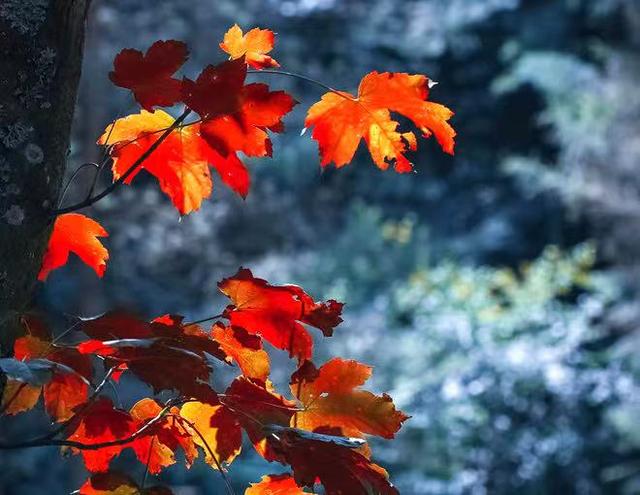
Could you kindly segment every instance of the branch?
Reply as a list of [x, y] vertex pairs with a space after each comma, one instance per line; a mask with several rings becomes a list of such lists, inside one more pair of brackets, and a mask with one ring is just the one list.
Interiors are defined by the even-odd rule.
[[106, 385], [112, 375], [115, 371], [117, 367], [111, 367], [107, 372], [101, 382], [97, 385], [92, 394], [88, 399], [77, 411], [73, 416], [46, 435], [40, 438], [53, 438], [71, 426], [77, 423], [77, 421], [81, 419], [81, 415], [95, 402], [102, 390]]
[[57, 446], [66, 446], [75, 448], [81, 450], [98, 450], [107, 447], [125, 445], [132, 442], [136, 439], [144, 434], [153, 426], [161, 420], [170, 410], [174, 406], [191, 401], [182, 399], [180, 400], [170, 400], [159, 413], [128, 437], [110, 441], [90, 444], [69, 440], [61, 440], [49, 438], [49, 434], [45, 436], [25, 442], [7, 443], [0, 443], [0, 450], [8, 450], [38, 447]]
[[92, 205], [99, 201], [110, 194], [128, 179], [164, 141], [191, 113], [191, 109], [186, 109], [174, 122], [129, 168], [123, 175], [100, 193], [73, 205], [53, 210], [52, 214], [55, 216], [75, 211]]

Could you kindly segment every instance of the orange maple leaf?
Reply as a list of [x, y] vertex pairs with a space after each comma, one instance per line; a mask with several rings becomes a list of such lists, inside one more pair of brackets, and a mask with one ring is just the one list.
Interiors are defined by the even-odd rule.
[[106, 230], [97, 222], [79, 213], [70, 213], [57, 216], [37, 280], [43, 281], [47, 278], [50, 272], [66, 264], [70, 252], [75, 253], [86, 264], [94, 270], [99, 277], [103, 276], [109, 256], [108, 251], [97, 238], [109, 236]]
[[455, 131], [447, 122], [454, 113], [445, 106], [427, 100], [429, 93], [429, 80], [426, 76], [403, 73], [384, 73], [372, 72], [363, 77], [356, 97], [346, 92], [336, 91], [327, 93], [309, 109], [305, 123], [306, 128], [314, 127], [312, 135], [319, 144], [322, 167], [333, 161], [338, 168], [351, 161], [360, 142], [364, 138], [375, 164], [384, 171], [392, 162], [396, 171], [402, 173], [409, 172], [414, 169], [404, 153], [417, 148], [417, 139], [413, 132], [398, 132], [399, 123], [391, 118], [391, 112], [396, 112], [410, 119], [426, 138], [433, 133], [444, 151], [453, 155]]
[[259, 483], [252, 483], [250, 487], [246, 490], [244, 495], [303, 495], [306, 493], [298, 486], [293, 478], [290, 474], [280, 474], [278, 475], [271, 475], [263, 476]]
[[[191, 466], [198, 453], [197, 449], [190, 435], [169, 416], [165, 416], [154, 422], [152, 426], [146, 430], [145, 434], [137, 437], [131, 445], [139, 461], [147, 465], [150, 474], [157, 474], [164, 468], [176, 463], [175, 453], [179, 447], [183, 449], [187, 468]], [[136, 423], [138, 429], [155, 419], [161, 414], [162, 408], [156, 401], [150, 398], [144, 398], [137, 402], [129, 411], [132, 418]], [[179, 408], [175, 407], [170, 410], [171, 415], [179, 415]]]
[[239, 26], [236, 24], [225, 33], [223, 40], [219, 45], [222, 50], [229, 54], [231, 59], [237, 59], [244, 56], [247, 64], [254, 68], [259, 69], [270, 67], [279, 67], [279, 63], [268, 54], [274, 47], [275, 36], [273, 32], [267, 29], [253, 28], [245, 34]]
[[14, 380], [8, 379], [4, 387], [2, 401], [0, 405], [0, 410], [9, 415], [15, 415], [29, 410], [36, 406], [40, 397], [42, 391], [42, 387], [32, 385]]
[[306, 372], [294, 374], [291, 385], [292, 392], [303, 404], [304, 410], [296, 413], [292, 421], [292, 426], [311, 431], [324, 427], [339, 427], [345, 435], [359, 437], [366, 433], [391, 439], [408, 416], [396, 409], [389, 395], [377, 396], [368, 391], [357, 389], [371, 377], [372, 368], [353, 360], [334, 358], [326, 363], [317, 370], [310, 362], [305, 363]]
[[195, 444], [203, 448], [205, 455], [205, 462], [215, 469], [221, 464], [230, 464], [241, 451], [242, 441], [242, 430], [235, 415], [225, 407], [221, 405], [214, 405], [192, 401], [183, 405], [180, 410], [180, 417], [188, 422], [185, 428], [190, 434]]
[[268, 354], [262, 347], [262, 342], [259, 336], [249, 334], [246, 330], [240, 327], [227, 327], [218, 322], [214, 324], [211, 330], [211, 335], [220, 345], [224, 352], [235, 360], [245, 376], [264, 382], [268, 378], [270, 371], [270, 363]]
[[[144, 169], [158, 179], [161, 190], [169, 197], [180, 213], [184, 215], [200, 208], [202, 201], [210, 196], [213, 188], [209, 167], [210, 164], [218, 171], [222, 180], [241, 196], [246, 196], [249, 188], [249, 176], [247, 170], [234, 152], [223, 156], [209, 146], [200, 136], [200, 125], [192, 124], [173, 131], [137, 169], [126, 178], [125, 183], [130, 184], [140, 170]], [[114, 143], [112, 150], [114, 181], [122, 176], [158, 139], [159, 133], [171, 126], [176, 119], [160, 109], [153, 113], [142, 111], [117, 120], [113, 125], [108, 127], [97, 142], [103, 145]]]

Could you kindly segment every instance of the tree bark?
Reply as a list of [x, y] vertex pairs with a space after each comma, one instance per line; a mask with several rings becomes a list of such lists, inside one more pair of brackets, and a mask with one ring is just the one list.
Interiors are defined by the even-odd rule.
[[0, 131], [0, 352], [4, 355], [10, 354], [13, 341], [19, 329], [20, 314], [30, 307], [42, 258], [53, 224], [50, 209], [57, 205], [68, 152], [71, 126], [81, 68], [85, 23], [90, 0], [0, 0]]

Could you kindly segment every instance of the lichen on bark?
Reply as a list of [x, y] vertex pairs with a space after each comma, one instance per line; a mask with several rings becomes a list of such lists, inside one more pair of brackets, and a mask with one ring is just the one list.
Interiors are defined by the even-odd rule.
[[0, 90], [0, 275], [0, 352], [5, 355], [11, 351], [11, 343], [18, 327], [19, 315], [30, 306], [41, 260], [52, 226], [51, 206], [57, 203], [69, 145], [69, 135], [81, 66], [85, 21], [90, 0], [1, 0], [0, 5]]

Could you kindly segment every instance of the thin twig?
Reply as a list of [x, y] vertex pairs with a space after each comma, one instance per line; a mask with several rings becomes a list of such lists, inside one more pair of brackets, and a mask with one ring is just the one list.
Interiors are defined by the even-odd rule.
[[150, 443], [144, 474], [141, 483], [140, 487], [144, 490], [149, 471], [149, 466], [153, 449], [155, 442], [157, 438], [157, 435], [154, 435]]
[[218, 314], [213, 316], [206, 318], [190, 322], [187, 322], [183, 324], [183, 326], [187, 326], [199, 324], [214, 320], [214, 319], [218, 319], [223, 317], [223, 314]]
[[55, 210], [51, 214], [58, 215], [75, 211], [92, 205], [109, 195], [129, 178], [149, 157], [165, 140], [191, 113], [191, 109], [186, 109], [164, 132], [119, 178], [97, 195], [87, 198], [79, 203]]
[[165, 406], [155, 417], [150, 420], [129, 436], [124, 438], [108, 441], [96, 443], [86, 443], [70, 440], [48, 439], [48, 435], [28, 441], [23, 442], [5, 443], [0, 443], [0, 450], [8, 450], [38, 447], [57, 446], [66, 446], [75, 448], [79, 450], [98, 450], [107, 447], [126, 445], [132, 442], [145, 433], [165, 416], [175, 406], [182, 403], [188, 402], [191, 400], [171, 400]]
[[92, 162], [88, 162], [79, 166], [73, 173], [64, 187], [62, 192], [60, 198], [58, 205], [60, 207], [65, 198], [69, 188], [79, 174], [82, 170], [88, 167], [93, 167], [98, 170], [101, 168], [98, 164]]
[[341, 92], [317, 80], [307, 76], [301, 74], [285, 71], [273, 69], [267, 69], [255, 70], [249, 69], [246, 73], [255, 74], [262, 74], [260, 73], [268, 74], [281, 75], [298, 79], [306, 81], [314, 84], [328, 91], [335, 93], [344, 97], [345, 95]]
[[176, 419], [179, 423], [182, 422], [186, 423], [199, 437], [203, 443], [217, 467], [222, 477], [229, 495], [235, 495], [235, 492], [221, 464], [218, 460], [215, 454], [202, 434], [196, 427], [195, 424], [184, 418], [180, 416], [176, 417]]
[[96, 400], [101, 392], [105, 387], [116, 368], [112, 367], [107, 372], [100, 383], [97, 385], [92, 394], [82, 406], [77, 410], [73, 416], [46, 435], [50, 438], [53, 438], [77, 423], [88, 409]]

